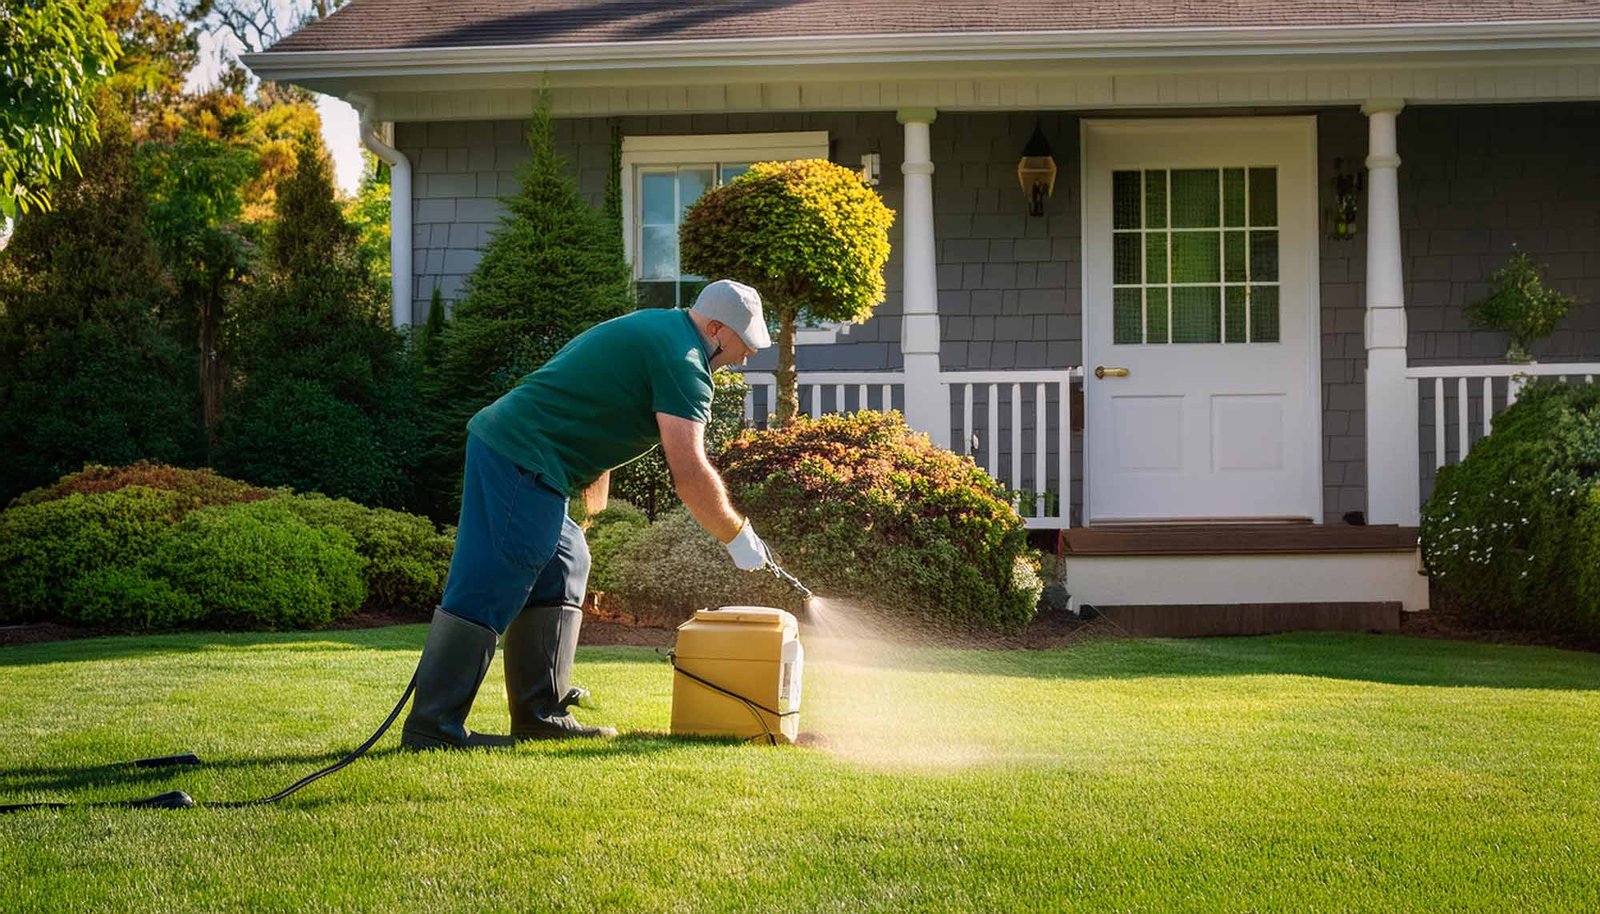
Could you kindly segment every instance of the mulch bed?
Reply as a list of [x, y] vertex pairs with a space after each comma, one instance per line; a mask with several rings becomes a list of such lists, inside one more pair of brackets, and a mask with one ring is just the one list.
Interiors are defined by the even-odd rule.
[[[1089, 640], [1124, 637], [1117, 627], [1102, 620], [1083, 621], [1063, 611], [1042, 611], [1029, 626], [1014, 634], [953, 631], [935, 632], [916, 630], [915, 641], [927, 645], [994, 650], [1024, 649], [1029, 650], [1059, 649]], [[1544, 646], [1600, 653], [1600, 639], [1474, 627], [1446, 608], [1403, 614], [1400, 633], [1405, 636], [1516, 645]], [[586, 613], [581, 638], [584, 645], [668, 647], [674, 643], [676, 620], [604, 611], [591, 606]], [[54, 623], [0, 626], [0, 647], [122, 634], [111, 629], [78, 627]], [[365, 610], [332, 626], [336, 631], [428, 622], [428, 615], [411, 612]]]

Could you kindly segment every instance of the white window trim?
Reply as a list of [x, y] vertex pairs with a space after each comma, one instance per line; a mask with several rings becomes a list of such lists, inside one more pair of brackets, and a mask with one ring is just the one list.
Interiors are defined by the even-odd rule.
[[[642, 167], [695, 165], [711, 162], [758, 162], [816, 158], [827, 159], [829, 154], [829, 134], [825, 131], [645, 136], [627, 136], [623, 137], [621, 161], [622, 214], [625, 256], [637, 281], [638, 271], [635, 255], [638, 244], [638, 230], [635, 203], [638, 169]], [[797, 346], [833, 343], [845, 324], [840, 323], [811, 328], [798, 328], [796, 335]]]

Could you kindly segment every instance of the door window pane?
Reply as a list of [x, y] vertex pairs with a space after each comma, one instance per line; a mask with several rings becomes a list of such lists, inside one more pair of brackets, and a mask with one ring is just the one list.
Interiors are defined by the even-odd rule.
[[1220, 287], [1211, 286], [1207, 287], [1177, 287], [1172, 289], [1171, 328], [1172, 343], [1216, 343], [1221, 341], [1221, 314]]
[[1145, 234], [1146, 257], [1145, 262], [1145, 283], [1164, 284], [1168, 283], [1167, 260], [1167, 234], [1163, 232]]
[[1177, 283], [1217, 283], [1221, 281], [1219, 240], [1219, 232], [1174, 232], [1171, 237], [1172, 249], [1172, 282]]
[[1224, 233], [1224, 247], [1223, 258], [1224, 264], [1223, 279], [1228, 282], [1243, 282], [1248, 280], [1248, 265], [1246, 251], [1246, 233], [1242, 231], [1232, 231]]
[[1249, 221], [1252, 226], [1276, 226], [1278, 222], [1276, 168], [1251, 168], [1249, 175]]
[[1240, 285], [1225, 286], [1224, 307], [1224, 341], [1228, 343], [1241, 343], [1247, 341], [1247, 287]]
[[1245, 178], [1245, 170], [1241, 168], [1232, 168], [1223, 170], [1223, 195], [1224, 225], [1230, 227], [1241, 227], [1245, 225], [1246, 211]]
[[1146, 341], [1152, 343], [1168, 343], [1168, 290], [1164, 288], [1148, 288], [1146, 292]]
[[1217, 227], [1220, 223], [1219, 172], [1214, 169], [1190, 170], [1171, 171], [1172, 228], [1188, 228]]
[[1141, 282], [1140, 246], [1141, 236], [1136, 233], [1119, 233], [1114, 236], [1113, 267], [1113, 282], [1118, 285], [1129, 284], [1137, 284]]
[[1141, 202], [1140, 195], [1140, 172], [1134, 171], [1113, 172], [1113, 229], [1140, 229]]
[[1165, 228], [1167, 224], [1167, 172], [1163, 170], [1153, 170], [1145, 173], [1145, 228]]
[[1250, 257], [1249, 266], [1250, 280], [1258, 282], [1276, 282], [1279, 278], [1278, 231], [1251, 231], [1250, 236]]
[[1143, 342], [1141, 306], [1140, 302], [1141, 290], [1137, 288], [1120, 288], [1113, 291], [1113, 343], [1118, 344], [1137, 344]]
[[1251, 342], [1258, 343], [1276, 343], [1280, 341], [1279, 286], [1254, 286], [1251, 290], [1250, 308]]

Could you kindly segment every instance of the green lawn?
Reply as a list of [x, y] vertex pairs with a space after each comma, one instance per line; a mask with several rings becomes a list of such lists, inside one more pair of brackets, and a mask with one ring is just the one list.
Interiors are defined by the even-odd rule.
[[[886, 670], [820, 661], [807, 666], [804, 729], [825, 733], [829, 748], [778, 749], [665, 739], [672, 672], [650, 649], [584, 649], [579, 674], [606, 704], [587, 718], [635, 732], [609, 744], [531, 745], [497, 753], [401, 754], [391, 733], [368, 758], [274, 807], [242, 810], [32, 812], [0, 818], [0, 906], [9, 911], [1207, 911], [1600, 911], [1600, 655], [1350, 634], [1182, 641], [1097, 641], [1054, 652], [880, 651]], [[181, 787], [201, 801], [267, 794], [356, 744], [391, 707], [422, 643], [422, 626], [353, 632], [109, 639], [0, 649], [0, 800], [129, 798]], [[107, 762], [193, 749], [209, 763], [186, 773], [136, 771]], [[495, 666], [473, 722], [486, 730], [505, 725]]]

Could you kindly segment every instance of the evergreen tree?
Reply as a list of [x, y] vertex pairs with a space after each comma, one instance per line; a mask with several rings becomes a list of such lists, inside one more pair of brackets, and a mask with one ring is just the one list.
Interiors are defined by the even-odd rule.
[[466, 423], [474, 413], [506, 391], [586, 328], [629, 311], [631, 276], [609, 219], [586, 204], [554, 147], [547, 99], [541, 98], [529, 129], [530, 159], [521, 171], [519, 193], [505, 200], [507, 211], [443, 333], [443, 352], [433, 376], [427, 477], [436, 516], [451, 517], [460, 488], [459, 482]]
[[277, 187], [274, 230], [267, 241], [265, 271], [241, 302], [235, 362], [243, 379], [225, 409], [216, 462], [220, 470], [263, 485], [287, 485], [372, 504], [403, 505], [408, 501], [417, 449], [417, 398], [415, 381], [399, 335], [389, 327], [386, 303], [370, 278], [356, 230], [346, 221], [333, 193], [330, 164], [317, 136], [304, 133], [297, 147], [298, 168]]
[[85, 462], [122, 463], [144, 458], [179, 464], [196, 461], [201, 453], [193, 352], [167, 334], [160, 314], [170, 299], [170, 289], [148, 229], [146, 203], [140, 189], [128, 120], [102, 95], [99, 142], [77, 153], [83, 173], [65, 178], [55, 188], [54, 211], [30, 213], [19, 221], [9, 245], [0, 254], [0, 454], [0, 505], [19, 492], [79, 468]]

